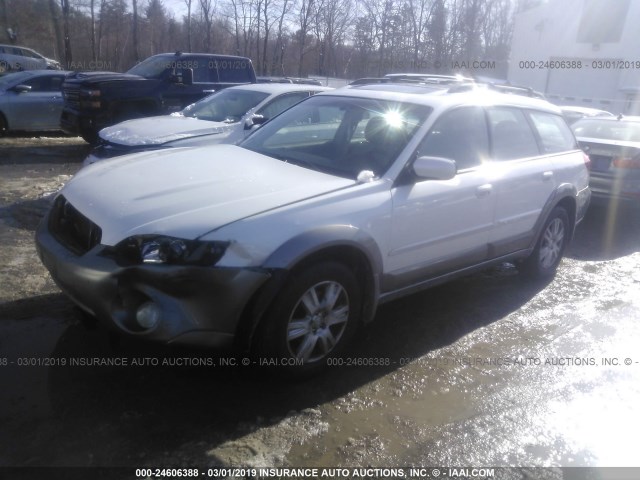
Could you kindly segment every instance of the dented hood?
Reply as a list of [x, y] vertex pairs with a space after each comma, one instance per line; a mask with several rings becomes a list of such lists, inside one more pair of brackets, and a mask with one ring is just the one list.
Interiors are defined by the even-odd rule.
[[80, 171], [61, 192], [73, 206], [102, 229], [102, 244], [113, 245], [134, 234], [164, 234], [189, 239], [193, 239], [229, 223], [279, 207], [354, 185], [354, 180], [334, 176], [290, 164], [232, 145], [216, 145], [208, 147], [184, 148], [141, 153], [94, 164]]
[[166, 115], [129, 120], [103, 129], [98, 133], [104, 141], [115, 144], [131, 146], [161, 145], [169, 142], [188, 138], [196, 136], [229, 133], [232, 129], [237, 127], [237, 123], [232, 124], [219, 122], [206, 121], [180, 115]]

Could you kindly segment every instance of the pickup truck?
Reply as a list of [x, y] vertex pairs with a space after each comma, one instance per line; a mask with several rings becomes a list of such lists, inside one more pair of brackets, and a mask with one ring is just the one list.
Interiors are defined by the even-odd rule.
[[125, 73], [103, 72], [77, 72], [67, 77], [63, 85], [64, 105], [60, 121], [62, 129], [68, 133], [81, 136], [89, 143], [97, 143], [98, 131], [105, 127], [130, 119], [155, 115], [167, 114], [181, 110], [188, 105], [216, 91], [231, 86], [256, 82], [256, 76], [250, 59], [244, 57], [178, 52], [174, 54], [161, 54], [150, 57], [135, 66]]

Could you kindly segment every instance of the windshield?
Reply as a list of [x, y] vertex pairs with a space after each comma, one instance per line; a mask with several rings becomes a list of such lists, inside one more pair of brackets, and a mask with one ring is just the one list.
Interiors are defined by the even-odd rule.
[[618, 141], [640, 142], [640, 122], [611, 121], [607, 121], [591, 119], [587, 119], [576, 122], [572, 127], [576, 137], [595, 138]]
[[266, 124], [245, 140], [240, 146], [253, 151], [312, 169], [345, 177], [356, 179], [360, 172], [368, 170], [379, 176], [383, 175], [429, 115], [431, 109], [425, 106], [380, 100], [333, 96], [317, 96], [301, 102]]
[[255, 107], [262, 101], [270, 95], [268, 93], [249, 90], [235, 89], [225, 89], [207, 97], [185, 108], [181, 113], [185, 116], [210, 121], [233, 123], [240, 121], [243, 116], [250, 110]]
[[150, 79], [158, 79], [167, 69], [171, 67], [171, 60], [164, 56], [162, 57], [151, 57], [143, 61], [130, 69], [125, 73], [141, 76]]

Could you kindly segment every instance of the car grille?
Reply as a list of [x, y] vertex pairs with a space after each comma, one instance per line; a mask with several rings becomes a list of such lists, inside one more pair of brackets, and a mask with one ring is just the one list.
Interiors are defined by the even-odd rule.
[[82, 214], [66, 200], [64, 196], [60, 195], [55, 200], [49, 219], [49, 229], [56, 239], [63, 245], [77, 255], [82, 255], [90, 250], [100, 242], [102, 233], [101, 228], [91, 221]]
[[70, 106], [75, 108], [79, 108], [80, 104], [79, 93], [79, 89], [76, 87], [63, 86], [63, 94], [65, 102]]

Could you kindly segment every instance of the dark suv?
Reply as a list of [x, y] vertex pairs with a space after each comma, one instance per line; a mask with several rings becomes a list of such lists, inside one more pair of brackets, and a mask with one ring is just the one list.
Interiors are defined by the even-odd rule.
[[172, 54], [161, 54], [150, 57], [124, 73], [102, 72], [78, 72], [68, 77], [63, 86], [64, 108], [61, 117], [61, 127], [65, 132], [82, 136], [89, 143], [96, 143], [98, 130], [128, 119], [175, 112], [211, 93], [230, 86], [257, 82], [250, 58], [209, 54], [176, 53]]

